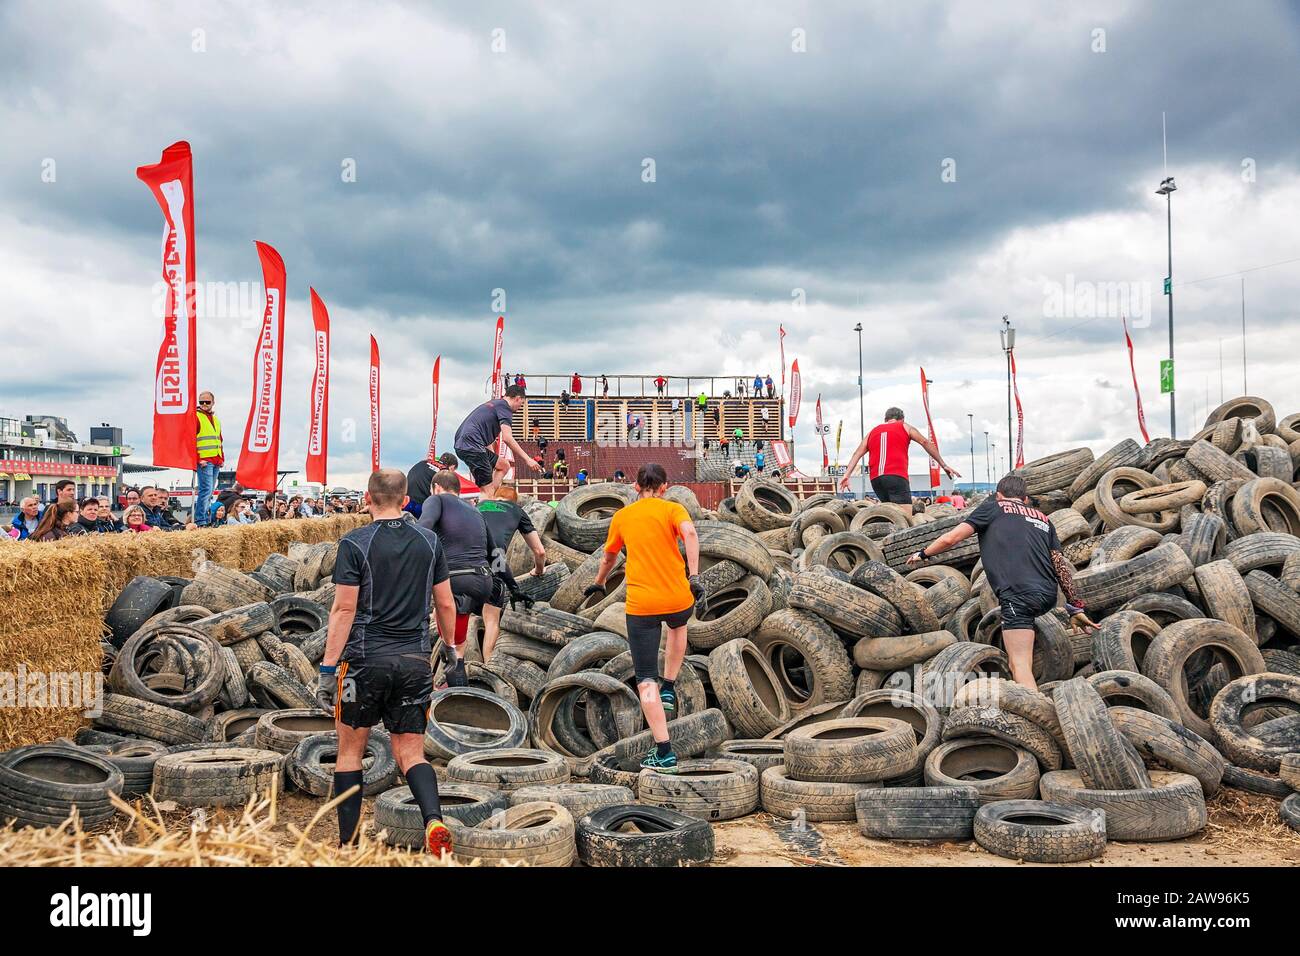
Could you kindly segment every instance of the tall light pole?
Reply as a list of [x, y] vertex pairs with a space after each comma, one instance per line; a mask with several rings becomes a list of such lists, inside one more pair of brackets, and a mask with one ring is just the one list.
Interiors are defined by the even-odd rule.
[[[996, 460], [996, 442], [992, 442], [992, 455], [994, 460]], [[991, 478], [991, 474], [989, 480], [992, 485]]]
[[[863, 376], [863, 362], [862, 339], [863, 326], [860, 322], [855, 325], [854, 330], [857, 334], [858, 338], [859, 364], [859, 371], [858, 380], [860, 404], [860, 435], [866, 437], [865, 422], [864, 389]], [[862, 467], [865, 473], [865, 462]]]
[[1156, 193], [1165, 196], [1167, 203], [1167, 251], [1168, 255], [1167, 266], [1168, 270], [1165, 282], [1165, 293], [1168, 299], [1168, 321], [1170, 378], [1170, 411], [1171, 437], [1176, 438], [1176, 409], [1173, 371], [1174, 351], [1174, 306], [1172, 286], [1172, 244], [1171, 195], [1177, 188], [1173, 177], [1165, 177]]
[[973, 412], [968, 414], [970, 437], [971, 466], [970, 479], [969, 479], [972, 484], [972, 493], [974, 488], [976, 470], [974, 452]]
[[991, 459], [989, 441], [989, 433], [986, 429], [984, 433], [986, 449], [986, 484], [991, 483]]
[[1008, 439], [1009, 471], [1014, 469], [1012, 431], [1012, 386], [1011, 357], [1015, 342], [1015, 330], [1011, 325], [1008, 316], [1004, 315], [1002, 319], [1003, 328], [1000, 333], [1002, 342], [1002, 348], [1006, 355], [1007, 377], [1007, 421]]

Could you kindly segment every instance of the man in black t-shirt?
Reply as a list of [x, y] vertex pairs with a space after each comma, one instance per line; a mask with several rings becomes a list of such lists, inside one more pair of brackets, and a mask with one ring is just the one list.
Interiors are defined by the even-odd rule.
[[517, 459], [525, 463], [531, 471], [542, 470], [514, 438], [511, 423], [513, 414], [524, 406], [526, 395], [525, 388], [512, 384], [506, 389], [504, 398], [491, 400], [477, 406], [464, 420], [456, 431], [453, 442], [456, 454], [470, 468], [472, 478], [486, 497], [490, 497], [509, 468], [508, 464], [498, 460], [495, 448], [498, 437], [509, 447]]
[[337, 808], [341, 845], [354, 841], [362, 810], [363, 760], [371, 727], [382, 721], [391, 736], [392, 751], [418, 805], [425, 824], [427, 849], [434, 854], [451, 851], [450, 833], [442, 821], [435, 776], [423, 753], [423, 737], [433, 688], [430, 661], [429, 610], [432, 597], [440, 634], [451, 635], [455, 626], [455, 608], [445, 551], [437, 536], [403, 516], [407, 479], [398, 469], [381, 469], [370, 476], [366, 499], [373, 521], [340, 538], [333, 577], [336, 588], [316, 696], [319, 705], [334, 715], [339, 746], [332, 785], [335, 796], [356, 788]]
[[[539, 534], [529, 517], [517, 503], [517, 492], [511, 483], [504, 483], [498, 487], [494, 498], [478, 502], [478, 509], [491, 531], [497, 550], [493, 557], [493, 567], [508, 567], [507, 552], [516, 531], [523, 536], [534, 558], [533, 576], [539, 576], [544, 572], [546, 553]], [[483, 620], [482, 651], [483, 661], [490, 661], [499, 632], [499, 624], [504, 601], [496, 602], [503, 596], [499, 593], [484, 603], [481, 611]]]
[[515, 599], [517, 586], [504, 558], [496, 561], [497, 545], [487, 522], [474, 506], [459, 497], [459, 480], [454, 473], [443, 471], [434, 476], [431, 496], [424, 503], [418, 525], [436, 533], [445, 550], [455, 608], [455, 618], [450, 639], [443, 633], [448, 686], [467, 686], [464, 662], [464, 648], [470, 615], [482, 613], [487, 602], [503, 608], [508, 593]]
[[1071, 565], [1065, 557], [1057, 533], [1045, 514], [1029, 505], [1025, 480], [1010, 474], [999, 481], [995, 496], [987, 499], [956, 526], [906, 560], [913, 566], [978, 533], [981, 561], [988, 582], [1000, 603], [1003, 640], [1014, 681], [1036, 691], [1037, 687], [1033, 674], [1034, 619], [1055, 608], [1058, 585], [1066, 599], [1066, 608], [1073, 624], [1093, 631], [1098, 626], [1089, 619], [1073, 585]]

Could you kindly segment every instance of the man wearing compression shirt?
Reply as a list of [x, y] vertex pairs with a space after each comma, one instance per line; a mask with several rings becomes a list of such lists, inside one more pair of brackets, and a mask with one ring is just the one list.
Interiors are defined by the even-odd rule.
[[[516, 532], [522, 535], [533, 556], [534, 564], [532, 575], [540, 576], [545, 568], [545, 550], [538, 533], [528, 516], [517, 503], [517, 493], [512, 483], [501, 483], [492, 499], [480, 501], [477, 508], [491, 532], [498, 551], [493, 555], [493, 566], [507, 566], [506, 553]], [[483, 629], [481, 650], [484, 662], [491, 659], [499, 632], [499, 623], [504, 604], [502, 589], [498, 588], [498, 594], [484, 603], [482, 609]]]
[[484, 495], [490, 497], [510, 466], [508, 462], [498, 459], [495, 449], [498, 438], [532, 471], [541, 472], [540, 468], [514, 438], [511, 423], [513, 414], [525, 405], [526, 391], [516, 384], [505, 389], [505, 397], [480, 404], [467, 416], [456, 431], [453, 441], [456, 454], [470, 469], [472, 478]]
[[919, 444], [950, 478], [960, 477], [959, 473], [946, 464], [935, 445], [929, 441], [915, 428], [904, 422], [904, 413], [900, 408], [892, 407], [885, 412], [885, 421], [871, 430], [858, 446], [848, 464], [840, 485], [841, 490], [847, 490], [854, 471], [865, 454], [869, 457], [869, 475], [873, 490], [880, 501], [911, 505], [912, 500], [909, 478], [908, 450], [911, 442]]
[[1008, 475], [998, 483], [995, 496], [987, 499], [955, 527], [907, 559], [908, 565], [915, 565], [978, 533], [983, 570], [1000, 604], [1003, 641], [1015, 682], [1037, 691], [1033, 671], [1034, 619], [1055, 608], [1058, 586], [1064, 595], [1072, 624], [1090, 631], [1098, 627], [1085, 615], [1083, 602], [1074, 588], [1071, 565], [1065, 557], [1056, 531], [1044, 513], [1030, 506], [1025, 481], [1020, 476]]
[[418, 524], [422, 527], [435, 532], [445, 551], [456, 614], [453, 634], [450, 641], [444, 640], [444, 659], [447, 664], [447, 684], [454, 687], [467, 685], [464, 662], [464, 646], [470, 615], [481, 613], [485, 602], [498, 599], [504, 605], [504, 593], [508, 590], [513, 596], [518, 589], [505, 561], [493, 562], [497, 547], [487, 523], [474, 506], [459, 497], [459, 481], [453, 472], [441, 471], [434, 475], [432, 486], [433, 494], [425, 501]]

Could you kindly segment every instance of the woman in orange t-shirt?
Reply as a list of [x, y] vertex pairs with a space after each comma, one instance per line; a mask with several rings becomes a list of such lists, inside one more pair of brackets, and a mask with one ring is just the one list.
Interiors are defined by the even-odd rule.
[[[639, 469], [636, 483], [640, 500], [617, 511], [611, 521], [602, 560], [593, 583], [584, 593], [588, 596], [605, 594], [605, 583], [621, 550], [626, 549], [625, 567], [627, 636], [642, 710], [656, 742], [640, 766], [671, 774], [677, 771], [677, 758], [671, 747], [667, 719], [676, 712], [675, 680], [682, 665], [687, 647], [687, 623], [704, 591], [697, 578], [699, 567], [699, 540], [688, 512], [679, 504], [662, 498], [668, 482], [662, 465], [646, 464]], [[668, 632], [662, 680], [657, 670], [661, 627], [666, 623]], [[678, 546], [679, 538], [684, 545], [685, 561]]]

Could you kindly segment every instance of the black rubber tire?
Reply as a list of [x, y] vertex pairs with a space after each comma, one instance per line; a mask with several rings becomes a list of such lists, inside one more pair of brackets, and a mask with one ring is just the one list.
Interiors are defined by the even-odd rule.
[[1115, 790], [1097, 790], [1087, 788], [1076, 771], [1055, 771], [1040, 778], [1040, 792], [1044, 800], [1067, 805], [1102, 810], [1105, 815], [1106, 835], [1109, 840], [1152, 842], [1181, 839], [1194, 835], [1205, 828], [1207, 817], [1204, 794], [1197, 778], [1184, 773], [1152, 770], [1150, 788]]
[[[421, 849], [425, 847], [425, 828], [419, 807], [408, 786], [400, 786], [379, 794], [374, 803], [374, 826], [376, 831], [385, 831], [384, 841], [390, 845]], [[453, 783], [439, 783], [438, 788], [443, 820], [455, 820], [467, 826], [474, 826], [489, 819], [494, 813], [505, 810], [508, 804], [507, 795], [487, 787]]]
[[981, 804], [1018, 799], [1031, 799], [1038, 794], [1039, 771], [1036, 759], [1026, 751], [992, 738], [969, 738], [940, 743], [927, 757], [924, 769], [925, 786], [973, 786], [979, 793]]
[[524, 787], [508, 795], [509, 806], [530, 802], [545, 802], [556, 803], [568, 809], [576, 821], [580, 821], [586, 815], [605, 807], [631, 804], [637, 800], [635, 790], [622, 786], [581, 782], [575, 782], [557, 785], [541, 785]]
[[976, 842], [990, 853], [1010, 859], [1042, 863], [1062, 863], [1083, 861], [1101, 856], [1105, 852], [1106, 838], [1105, 812], [1038, 800], [1010, 800], [980, 807], [976, 814], [973, 829]]
[[1291, 788], [1277, 777], [1255, 770], [1228, 764], [1224, 772], [1222, 780], [1223, 786], [1280, 800], [1286, 799], [1290, 793]]
[[1173, 722], [1179, 722], [1180, 715], [1176, 704], [1167, 692], [1152, 680], [1137, 672], [1124, 670], [1106, 670], [1088, 676], [1087, 681], [1102, 698], [1108, 708], [1119, 706], [1130, 706], [1157, 714]]
[[789, 606], [811, 612], [821, 618], [838, 631], [860, 637], [882, 637], [898, 635], [903, 632], [902, 618], [888, 601], [826, 573], [802, 572], [795, 576], [788, 599]]
[[[705, 752], [733, 736], [732, 730], [722, 712], [711, 708], [700, 712], [681, 716], [670, 723], [670, 735], [673, 749], [679, 758], [692, 757]], [[622, 765], [625, 770], [637, 765], [653, 743], [653, 732], [647, 729], [600, 751], [593, 756], [593, 762], [603, 757], [612, 757], [615, 765]], [[593, 782], [603, 782], [627, 784], [613, 779], [600, 780], [593, 778]]]
[[1041, 771], [1059, 770], [1063, 766], [1062, 752], [1049, 732], [1035, 723], [996, 707], [971, 706], [959, 708], [954, 707], [944, 719], [942, 739], [946, 741], [965, 738], [993, 738], [1030, 753], [1037, 761]]
[[797, 781], [788, 777], [783, 766], [773, 766], [762, 772], [760, 779], [760, 801], [763, 810], [770, 814], [787, 819], [796, 819], [800, 817], [807, 822], [828, 822], [841, 821], [850, 822], [856, 819], [855, 799], [857, 794], [866, 789], [879, 789], [883, 785], [879, 782], [843, 783]]
[[889, 602], [901, 616], [906, 633], [925, 633], [938, 631], [942, 626], [938, 617], [924, 598], [924, 592], [921, 587], [908, 581], [882, 561], [871, 561], [863, 564], [854, 571], [851, 579], [853, 584], [868, 591]]
[[771, 611], [771, 596], [767, 586], [758, 576], [748, 575], [736, 583], [723, 588], [708, 597], [701, 605], [697, 605], [687, 624], [687, 638], [691, 648], [698, 651], [707, 651], [739, 638], [746, 638], [755, 631]]
[[236, 807], [247, 803], [250, 798], [267, 796], [272, 789], [283, 790], [282, 770], [284, 758], [282, 754], [263, 750], [210, 745], [181, 752], [171, 752], [159, 758], [154, 769], [153, 798], [160, 803], [169, 800], [186, 807]]
[[1143, 448], [1132, 439], [1124, 439], [1087, 465], [1074, 479], [1069, 485], [1067, 493], [1071, 500], [1077, 499], [1093, 488], [1102, 475], [1114, 468], [1135, 465], [1143, 455]]
[[535, 575], [526, 570], [515, 575], [519, 590], [526, 597], [539, 602], [549, 602], [571, 574], [570, 570], [565, 564], [556, 562], [545, 565], [542, 575]]
[[1300, 677], [1262, 673], [1240, 677], [1230, 682], [1215, 696], [1210, 710], [1209, 721], [1215, 732], [1220, 752], [1236, 766], [1277, 774], [1284, 755], [1300, 752], [1300, 722], [1290, 722], [1291, 731], [1271, 740], [1264, 740], [1252, 733], [1252, 728], [1245, 726], [1244, 719], [1251, 713], [1267, 707], [1269, 701], [1282, 701], [1290, 705], [1286, 710], [1292, 713], [1300, 708]]
[[[334, 763], [338, 750], [337, 733], [330, 732], [310, 735], [302, 739], [285, 758], [284, 767], [287, 778], [300, 791], [318, 797], [332, 796]], [[363, 761], [362, 795], [366, 797], [374, 796], [392, 788], [397, 780], [398, 770], [393, 754], [389, 735], [375, 728], [369, 734], [365, 754], [371, 763], [367, 767]]]
[[613, 514], [634, 500], [630, 486], [613, 482], [602, 482], [575, 488], [563, 497], [556, 508], [556, 524], [560, 541], [589, 555], [604, 545]]
[[501, 630], [533, 639], [558, 648], [577, 638], [593, 631], [592, 622], [580, 616], [545, 607], [538, 606], [531, 610], [517, 611], [508, 607], [503, 610], [501, 618]]
[[276, 620], [277, 628], [283, 639], [292, 643], [300, 643], [301, 639], [328, 625], [329, 608], [303, 596], [295, 594], [286, 594], [275, 598], [270, 604]]
[[1005, 654], [998, 648], [988, 645], [962, 641], [948, 647], [922, 665], [918, 683], [918, 691], [942, 713], [946, 713], [959, 688], [969, 681], [973, 672], [986, 677], [989, 673], [1010, 678], [1010, 669]]
[[1264, 571], [1252, 570], [1245, 573], [1243, 580], [1248, 592], [1250, 599], [1256, 610], [1273, 619], [1282, 628], [1293, 636], [1300, 636], [1300, 593]]
[[270, 589], [247, 575], [235, 570], [208, 561], [203, 563], [190, 584], [183, 590], [179, 604], [195, 604], [206, 607], [215, 613], [255, 603], [269, 602], [273, 596]]
[[205, 739], [206, 729], [205, 721], [179, 710], [116, 694], [109, 693], [104, 695], [102, 711], [95, 719], [96, 726], [130, 733], [171, 744], [200, 742]]
[[737, 739], [724, 741], [719, 747], [709, 752], [707, 756], [721, 759], [740, 760], [751, 764], [761, 773], [770, 767], [784, 765], [784, 741], [773, 739]]
[[1246, 536], [1258, 532], [1279, 532], [1300, 537], [1300, 493], [1289, 483], [1274, 477], [1260, 477], [1247, 480], [1233, 497], [1231, 504], [1231, 521], [1239, 535]]
[[0, 753], [0, 821], [12, 818], [21, 825], [40, 826], [47, 822], [46, 818], [56, 818], [55, 825], [67, 818], [75, 808], [86, 825], [99, 826], [112, 818], [113, 810], [109, 795], [122, 793], [125, 783], [123, 772], [105, 757], [78, 747], [59, 744], [31, 744]]
[[628, 651], [628, 641], [620, 635], [604, 631], [595, 631], [569, 643], [559, 651], [553, 659], [546, 673], [547, 680], [576, 673], [590, 669], [599, 669], [618, 656]]
[[525, 714], [513, 703], [485, 690], [468, 687], [447, 687], [434, 692], [429, 701], [428, 718], [424, 736], [424, 751], [427, 756], [449, 760], [463, 753], [524, 746], [528, 739], [528, 723]]
[[938, 630], [930, 632], [887, 637], [861, 638], [853, 646], [853, 663], [862, 669], [888, 672], [905, 668], [929, 660], [946, 648], [957, 642], [957, 637], [949, 630]]
[[153, 769], [158, 758], [167, 752], [166, 745], [156, 742], [131, 741], [107, 747], [101, 756], [116, 767], [123, 775], [123, 786], [119, 796], [128, 800], [148, 793], [152, 787]]
[[[578, 770], [577, 759], [591, 756], [602, 744], [606, 746], [636, 733], [644, 724], [638, 695], [622, 681], [606, 673], [586, 671], [549, 680], [532, 700], [527, 717], [528, 737], [539, 751], [548, 751], [574, 761], [569, 766]], [[559, 728], [554, 725], [562, 709], [568, 707], [578, 694], [587, 698], [587, 733], [590, 743], [561, 739]], [[594, 718], [597, 705], [612, 724], [610, 741], [599, 735]]]
[[154, 577], [140, 575], [132, 578], [117, 596], [104, 618], [110, 634], [109, 642], [118, 649], [154, 615], [175, 606], [174, 591], [171, 585]]
[[[676, 867], [710, 862], [714, 853], [713, 829], [707, 822], [663, 807], [623, 805], [606, 807], [593, 811], [578, 821], [576, 839], [579, 859], [588, 867]], [[624, 829], [629, 823], [635, 826], [630, 832]]]
[[1142, 662], [1151, 643], [1160, 632], [1162, 626], [1146, 614], [1130, 610], [1120, 610], [1106, 617], [1097, 631], [1092, 634], [1092, 659], [1099, 669], [1106, 671], [1121, 671], [1140, 672]]
[[1280, 761], [1279, 778], [1293, 790], [1300, 791], [1300, 751], [1284, 755]]
[[762, 741], [782, 742], [791, 731], [799, 728], [826, 721], [839, 719], [847, 702], [841, 701], [803, 709], [797, 713], [789, 720], [763, 736]]
[[1142, 672], [1168, 692], [1178, 707], [1183, 726], [1213, 743], [1216, 738], [1214, 729], [1203, 715], [1195, 711], [1189, 698], [1185, 668], [1189, 660], [1199, 652], [1210, 649], [1232, 661], [1229, 678], [1264, 672], [1263, 659], [1253, 640], [1239, 629], [1224, 622], [1203, 618], [1172, 623], [1163, 629], [1152, 643], [1143, 661]]
[[335, 732], [334, 717], [314, 707], [272, 710], [263, 714], [258, 720], [254, 730], [255, 747], [285, 755], [291, 752], [301, 740], [309, 736]]
[[[125, 642], [115, 660], [107, 682], [115, 692], [159, 705], [189, 712], [198, 711], [214, 702], [223, 689], [226, 663], [221, 646], [214, 639], [188, 625], [168, 624], [152, 630], [140, 630]], [[141, 654], [158, 650], [171, 651], [188, 656], [193, 662], [194, 671], [183, 675], [181, 690], [154, 690], [139, 671]]]
[[1197, 778], [1206, 797], [1212, 797], [1220, 788], [1228, 763], [1208, 741], [1174, 721], [1148, 711], [1122, 706], [1110, 708], [1111, 718], [1117, 728], [1142, 757], [1147, 760]]
[[853, 668], [843, 644], [832, 628], [814, 614], [796, 609], [784, 609], [768, 615], [751, 639], [760, 652], [766, 657], [794, 714], [823, 704], [847, 700], [853, 695]]
[[738, 638], [716, 648], [709, 654], [709, 679], [721, 709], [737, 734], [746, 737], [760, 737], [791, 718], [791, 711], [774, 672], [764, 656], [752, 642]]
[[1280, 807], [1280, 814], [1282, 821], [1294, 830], [1300, 832], [1300, 793], [1293, 793], [1282, 801]]
[[447, 764], [447, 779], [453, 782], [478, 784], [509, 793], [524, 786], [567, 783], [570, 778], [569, 766], [562, 756], [542, 750], [514, 748], [459, 755]]
[[232, 645], [248, 639], [256, 638], [264, 633], [270, 632], [278, 634], [278, 624], [271, 604], [264, 602], [256, 602], [209, 615], [190, 625], [194, 630], [202, 632], [223, 645]]
[[1061, 684], [1054, 692], [1053, 699], [1072, 762], [1088, 788], [1103, 790], [1134, 789], [1151, 786], [1144, 766], [1114, 725], [1102, 698], [1085, 678], [1074, 678]]
[[1136, 597], [1127, 602], [1111, 615], [1122, 612], [1136, 612], [1144, 614], [1162, 628], [1175, 621], [1195, 619], [1204, 617], [1204, 611], [1183, 597], [1167, 592], [1154, 592]]
[[[670, 724], [686, 715], [697, 713], [708, 707], [704, 680], [693, 665], [688, 669], [684, 661], [675, 681], [677, 701], [677, 711], [669, 720]], [[600, 673], [613, 677], [625, 684], [635, 697], [638, 693], [635, 678], [635, 669], [630, 650], [625, 651], [607, 662], [600, 669]], [[666, 661], [666, 648], [658, 654], [658, 674], [663, 675]]]
[[214, 742], [227, 742], [247, 731], [256, 729], [257, 722], [264, 714], [272, 712], [265, 709], [252, 707], [219, 712], [208, 722], [205, 739]]
[[[892, 568], [900, 573], [911, 570], [906, 564], [906, 559], [918, 550], [926, 547], [962, 521], [961, 517], [953, 515], [935, 519], [891, 534], [884, 538], [881, 544], [885, 562]], [[928, 565], [943, 565], [957, 567], [973, 565], [979, 558], [978, 535], [972, 535], [964, 541], [928, 560]]]
[[1184, 581], [1193, 574], [1194, 568], [1186, 553], [1176, 544], [1168, 542], [1129, 560], [1096, 566], [1092, 565], [1074, 577], [1075, 588], [1091, 613], [1117, 607], [1142, 594], [1165, 590]]
[[708, 558], [719, 562], [730, 561], [739, 565], [749, 572], [766, 581], [771, 577], [774, 567], [772, 558], [766, 546], [755, 537], [753, 533], [733, 522], [703, 520], [695, 523], [699, 541], [700, 558]]
[[843, 531], [823, 537], [803, 552], [800, 562], [803, 569], [808, 570], [820, 566], [850, 574], [854, 573], [864, 565], [874, 561], [881, 561], [883, 553], [879, 545], [865, 533], [854, 531]]
[[249, 693], [259, 705], [271, 709], [316, 708], [315, 692], [287, 670], [268, 661], [259, 661], [251, 666], [247, 672], [246, 681]]
[[514, 686], [519, 696], [519, 705], [531, 700], [546, 682], [546, 673], [533, 662], [523, 660], [497, 650], [490, 661], [483, 665], [485, 669], [496, 674]]
[[746, 527], [755, 532], [787, 528], [791, 524], [799, 510], [799, 500], [782, 485], [772, 481], [751, 479], [743, 483], [736, 496], [735, 511]]
[[464, 862], [478, 861], [481, 865], [493, 865], [501, 863], [526, 864], [531, 867], [569, 867], [576, 857], [575, 824], [570, 812], [558, 804], [536, 802], [507, 807], [500, 819], [500, 825], [491, 819], [473, 827], [449, 819], [448, 824], [452, 832], [453, 854], [457, 860]]
[[744, 761], [708, 758], [679, 761], [676, 773], [663, 773], [647, 769], [641, 771], [637, 793], [640, 803], [673, 810], [710, 822], [737, 818], [755, 812], [759, 803], [759, 773], [756, 767]]
[[860, 791], [855, 798], [856, 815], [860, 831], [867, 837], [877, 839], [926, 841], [967, 841], [972, 839], [974, 819], [980, 804], [979, 792], [971, 786], [892, 787]]
[[913, 726], [901, 720], [887, 717], [853, 717], [821, 722], [794, 730], [785, 737], [784, 762], [788, 776], [801, 781], [858, 783], [890, 779], [910, 772], [917, 764], [917, 741]]
[[1230, 561], [1222, 559], [1195, 568], [1195, 579], [1200, 596], [1200, 603], [1206, 608], [1207, 616], [1232, 624], [1248, 635], [1255, 635], [1255, 615], [1250, 593], [1241, 575]]
[[595, 757], [589, 768], [589, 778], [592, 783], [625, 788], [635, 794], [639, 785], [639, 757], [635, 760], [619, 760], [611, 754], [605, 753]]
[[1016, 469], [1011, 473], [1023, 477], [1029, 494], [1035, 496], [1069, 488], [1095, 460], [1093, 451], [1086, 446], [1055, 453], [1028, 463]]

